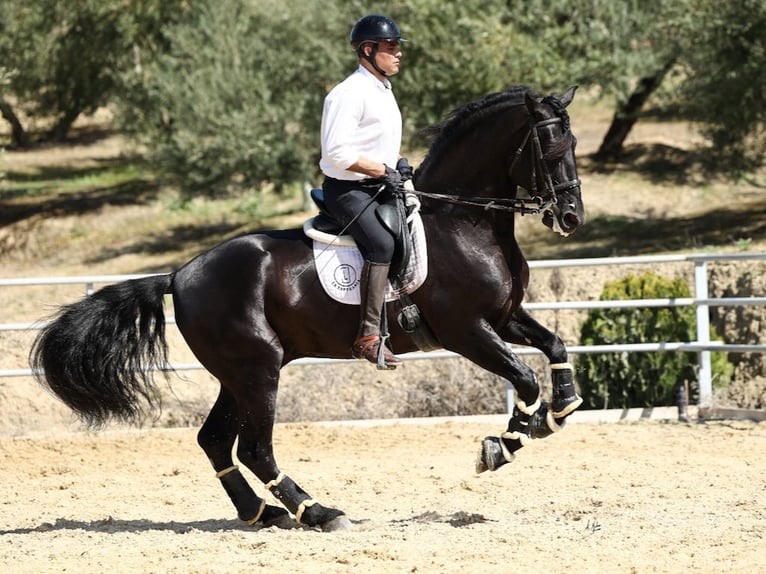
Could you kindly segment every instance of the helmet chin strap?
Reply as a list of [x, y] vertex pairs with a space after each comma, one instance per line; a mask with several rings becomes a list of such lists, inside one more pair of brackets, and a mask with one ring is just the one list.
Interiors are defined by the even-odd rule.
[[[379, 67], [375, 60], [375, 57], [378, 51], [378, 44], [374, 42], [366, 42], [360, 45], [359, 50], [359, 55], [370, 63], [377, 72], [381, 74], [384, 78], [388, 76], [386, 72]], [[365, 54], [364, 47], [366, 43], [373, 45], [371, 51], [369, 55]]]

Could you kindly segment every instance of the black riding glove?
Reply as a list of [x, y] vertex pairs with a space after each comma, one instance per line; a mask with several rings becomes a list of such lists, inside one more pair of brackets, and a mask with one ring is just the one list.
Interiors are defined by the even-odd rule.
[[400, 193], [403, 189], [403, 180], [400, 172], [384, 164], [386, 172], [382, 179], [385, 186], [388, 191], [395, 194]]
[[412, 180], [414, 172], [408, 161], [406, 157], [401, 157], [398, 161], [396, 165], [396, 169], [400, 174], [403, 181]]

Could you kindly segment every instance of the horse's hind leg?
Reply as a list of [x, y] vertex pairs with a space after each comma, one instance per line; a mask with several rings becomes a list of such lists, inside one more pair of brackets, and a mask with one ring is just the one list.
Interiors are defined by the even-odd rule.
[[536, 413], [531, 423], [532, 437], [541, 438], [559, 430], [563, 425], [567, 417], [582, 404], [582, 399], [576, 392], [573, 367], [568, 361], [567, 351], [562, 339], [541, 325], [524, 308], [519, 308], [513, 314], [505, 329], [500, 333], [504, 340], [511, 343], [535, 347], [544, 353], [550, 362], [552, 383], [552, 397], [550, 405], [544, 403]]
[[205, 422], [198, 433], [198, 443], [205, 452], [211, 462], [219, 480], [235, 506], [239, 518], [251, 526], [259, 523], [267, 526], [278, 522], [280, 518], [287, 516], [287, 512], [282, 508], [266, 504], [264, 500], [257, 496], [232, 460], [232, 452], [239, 426], [235, 401], [227, 389], [222, 386], [218, 397]]
[[350, 528], [350, 523], [342, 511], [324, 506], [313, 498], [288, 476], [280, 471], [275, 460], [273, 450], [273, 428], [275, 420], [276, 402], [279, 371], [277, 367], [272, 375], [266, 377], [262, 372], [257, 378], [257, 382], [240, 388], [237, 400], [241, 420], [237, 456], [266, 486], [273, 496], [281, 502], [295, 517], [299, 523], [309, 526], [319, 526], [324, 530], [334, 530]]

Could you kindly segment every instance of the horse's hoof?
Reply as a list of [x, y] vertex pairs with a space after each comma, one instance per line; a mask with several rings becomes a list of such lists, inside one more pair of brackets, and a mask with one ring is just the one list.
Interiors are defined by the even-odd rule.
[[486, 437], [483, 441], [475, 466], [476, 473], [479, 474], [488, 470], [494, 471], [501, 466], [513, 460], [514, 455], [505, 448], [500, 438], [496, 437]]
[[276, 517], [268, 521], [264, 521], [262, 528], [267, 528], [274, 527], [287, 530], [292, 529], [296, 529], [301, 528], [301, 525], [288, 514], [287, 513]]
[[354, 527], [350, 520], [344, 515], [341, 515], [321, 525], [322, 531], [325, 532], [331, 532], [345, 530], [354, 530]]

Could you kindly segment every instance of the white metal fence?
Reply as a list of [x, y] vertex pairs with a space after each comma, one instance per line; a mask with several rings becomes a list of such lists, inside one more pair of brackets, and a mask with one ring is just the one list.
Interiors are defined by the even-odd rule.
[[[687, 263], [694, 266], [694, 296], [689, 298], [673, 298], [607, 301], [598, 300], [543, 302], [525, 302], [524, 307], [530, 311], [541, 310], [585, 310], [601, 308], [664, 307], [693, 306], [696, 310], [696, 341], [601, 345], [583, 346], [575, 345], [566, 347], [571, 354], [585, 354], [617, 352], [695, 352], [699, 354], [700, 409], [712, 406], [712, 373], [710, 355], [711, 351], [726, 352], [766, 352], [766, 344], [726, 344], [710, 340], [709, 309], [715, 306], [766, 306], [766, 297], [710, 298], [708, 264], [712, 262], [751, 261], [766, 261], [766, 253], [710, 255], [706, 254], [622, 257], [529, 261], [530, 269], [549, 269], [593, 266], [656, 265], [671, 263]], [[0, 279], [0, 287], [78, 284], [84, 286], [85, 293], [91, 295], [97, 286], [141, 277], [146, 275], [106, 275], [56, 278], [34, 278]], [[446, 351], [437, 351], [429, 353], [411, 353], [400, 356], [406, 360], [445, 358], [458, 356]], [[41, 323], [1, 323], [0, 331], [19, 331], [40, 329]], [[30, 376], [34, 373], [28, 368], [0, 369], [0, 377]], [[294, 361], [291, 365], [325, 364], [339, 361], [331, 359], [305, 358]], [[176, 371], [203, 369], [199, 363], [182, 363], [171, 365]], [[540, 353], [535, 349], [515, 346], [513, 351], [521, 355]], [[168, 318], [168, 322], [173, 322], [173, 318]]]

